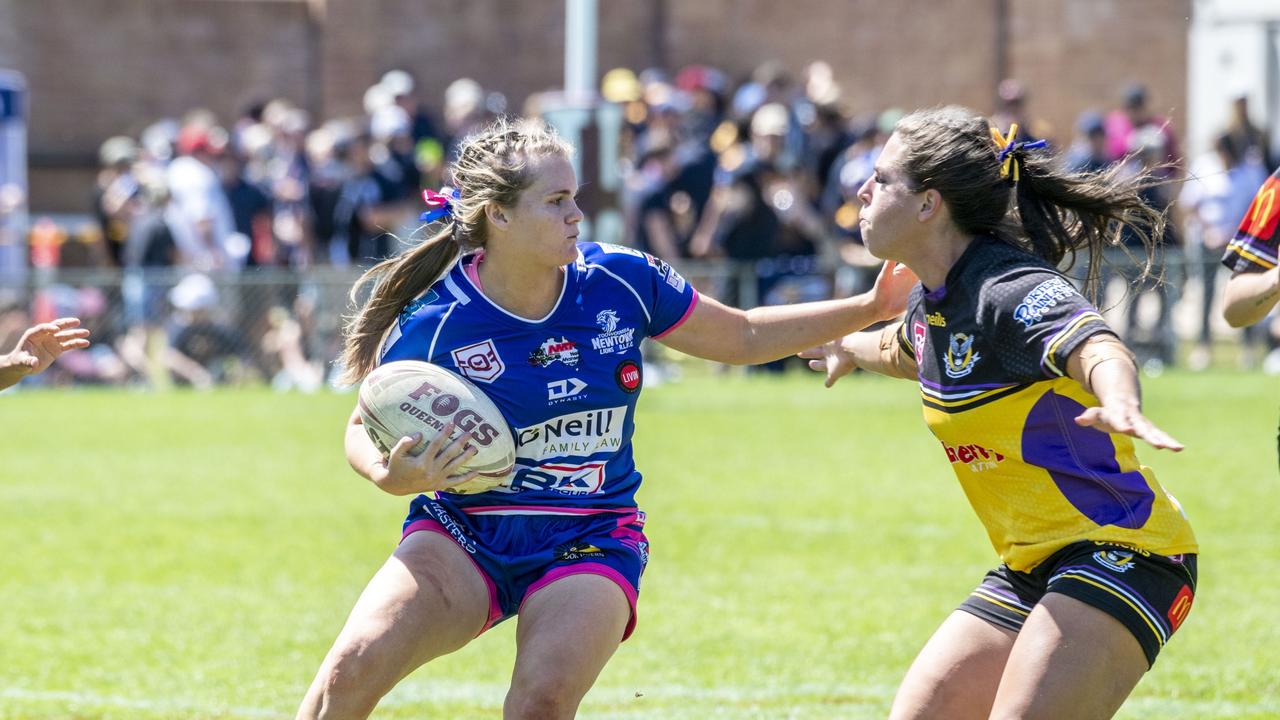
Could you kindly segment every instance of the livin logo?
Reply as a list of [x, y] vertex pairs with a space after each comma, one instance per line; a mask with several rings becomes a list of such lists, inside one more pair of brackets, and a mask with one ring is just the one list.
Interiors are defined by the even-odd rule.
[[947, 376], [951, 378], [960, 378], [970, 374], [981, 357], [979, 353], [974, 352], [972, 347], [975, 337], [964, 333], [951, 333], [949, 340], [949, 344], [945, 357], [945, 371]]

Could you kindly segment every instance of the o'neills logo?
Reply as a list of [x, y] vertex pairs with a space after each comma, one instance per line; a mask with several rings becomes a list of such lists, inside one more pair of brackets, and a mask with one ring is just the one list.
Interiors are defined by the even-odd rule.
[[531, 426], [516, 429], [517, 456], [524, 459], [539, 460], [564, 456], [589, 456], [599, 452], [614, 452], [620, 448], [627, 406], [620, 406], [611, 408], [591, 410], [559, 416]]
[[949, 460], [953, 464], [965, 464], [974, 472], [978, 472], [993, 469], [1005, 459], [1005, 455], [975, 444], [952, 446], [942, 441], [942, 444]]

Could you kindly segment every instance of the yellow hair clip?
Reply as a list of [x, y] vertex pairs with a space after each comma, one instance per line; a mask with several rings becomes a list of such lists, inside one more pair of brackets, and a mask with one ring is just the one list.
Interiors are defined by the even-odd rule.
[[1008, 178], [1012, 171], [1012, 179], [1016, 184], [1020, 179], [1020, 162], [1016, 153], [1029, 149], [1044, 148], [1048, 143], [1043, 139], [1027, 142], [1016, 142], [1018, 127], [1017, 123], [1012, 123], [1007, 135], [1002, 135], [996, 127], [989, 127], [994, 144], [999, 149], [998, 158], [1001, 162], [1001, 178]]

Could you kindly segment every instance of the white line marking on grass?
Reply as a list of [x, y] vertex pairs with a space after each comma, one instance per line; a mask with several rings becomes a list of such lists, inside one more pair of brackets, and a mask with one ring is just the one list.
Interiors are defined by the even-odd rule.
[[188, 700], [170, 699], [140, 698], [67, 691], [44, 691], [11, 687], [0, 689], [0, 699], [24, 700], [42, 702], [62, 702], [72, 704], [170, 713], [175, 712], [192, 713], [196, 712], [235, 717], [290, 718], [294, 714], [260, 708], [226, 706], [219, 704], [207, 706], [194, 703]]

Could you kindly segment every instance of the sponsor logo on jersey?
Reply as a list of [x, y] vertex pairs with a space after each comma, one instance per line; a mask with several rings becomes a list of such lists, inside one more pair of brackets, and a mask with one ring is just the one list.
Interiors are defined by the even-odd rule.
[[1176, 596], [1167, 613], [1172, 629], [1176, 631], [1188, 615], [1194, 600], [1194, 594], [1189, 586], [1184, 585]]
[[917, 321], [913, 321], [912, 332], [913, 345], [916, 357], [917, 365], [922, 363], [924, 356], [924, 350], [927, 337], [927, 328], [924, 323]]
[[422, 307], [438, 300], [439, 297], [435, 290], [429, 289], [419, 297], [413, 300], [404, 307], [399, 316], [399, 321], [401, 325], [406, 322]]
[[642, 380], [642, 373], [639, 364], [631, 360], [625, 360], [616, 367], [615, 374], [615, 378], [618, 385], [621, 389], [628, 393], [634, 393], [638, 391], [641, 386]]
[[1019, 305], [1014, 309], [1014, 318], [1028, 327], [1041, 320], [1047, 310], [1056, 306], [1060, 300], [1078, 295], [1077, 291], [1065, 279], [1054, 277], [1039, 284], [1026, 294]]
[[468, 378], [482, 382], [491, 383], [499, 377], [505, 370], [505, 366], [490, 338], [482, 342], [453, 350], [451, 354], [454, 362], [461, 373]]
[[557, 404], [582, 397], [584, 391], [589, 384], [576, 378], [568, 378], [547, 383], [548, 399], [548, 404]]
[[973, 351], [973, 344], [976, 336], [959, 333], [951, 333], [947, 350], [944, 356], [945, 365], [944, 369], [947, 376], [954, 379], [967, 376], [972, 372], [977, 362], [981, 359], [981, 355]]
[[593, 349], [603, 354], [622, 353], [632, 348], [634, 344], [635, 328], [618, 328], [620, 321], [616, 311], [611, 309], [607, 309], [597, 313], [596, 322], [602, 331], [591, 341]]
[[1115, 550], [1109, 549], [1096, 552], [1091, 555], [1095, 561], [1104, 566], [1116, 572], [1121, 573], [1126, 572], [1133, 567], [1134, 553], [1126, 550]]
[[562, 544], [556, 547], [554, 551], [560, 560], [578, 560], [584, 558], [605, 558], [605, 552], [600, 548], [594, 545], [587, 543], [571, 543]]
[[587, 495], [600, 492], [604, 484], [606, 463], [602, 462], [574, 464], [561, 463], [547, 464], [518, 470], [511, 483], [514, 490], [549, 490], [568, 495]]
[[602, 452], [615, 452], [621, 447], [624, 422], [627, 410], [626, 406], [583, 411], [559, 416], [531, 426], [516, 429], [517, 457], [537, 461], [562, 456], [587, 456]]
[[666, 262], [646, 253], [644, 256], [649, 265], [655, 269], [659, 275], [670, 286], [678, 292], [683, 292], [686, 285], [685, 279]]
[[926, 320], [930, 326], [946, 327], [946, 321], [944, 316], [940, 312], [936, 311], [935, 312], [927, 315]]
[[942, 442], [944, 449], [949, 461], [953, 464], [965, 464], [974, 472], [980, 472], [993, 469], [1006, 458], [1003, 454], [976, 444], [967, 444], [955, 446]]
[[536, 367], [547, 367], [558, 360], [571, 367], [576, 367], [580, 359], [580, 353], [576, 343], [565, 338], [549, 338], [531, 353], [528, 359], [530, 365]]

